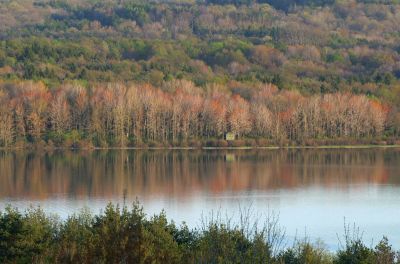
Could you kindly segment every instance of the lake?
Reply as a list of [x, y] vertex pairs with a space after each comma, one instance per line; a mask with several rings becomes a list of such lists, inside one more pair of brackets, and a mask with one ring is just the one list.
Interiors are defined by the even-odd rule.
[[108, 202], [131, 203], [137, 198], [150, 216], [164, 209], [168, 217], [178, 223], [185, 221], [191, 228], [200, 227], [202, 220], [219, 213], [223, 219], [227, 217], [239, 222], [240, 210], [250, 210], [252, 219], [265, 217], [269, 213], [279, 214], [279, 222], [286, 230], [287, 241], [306, 236], [313, 241], [320, 239], [331, 249], [337, 249], [339, 245], [338, 239], [343, 237], [345, 223], [359, 227], [367, 244], [375, 244], [385, 234], [396, 249], [400, 249], [400, 148], [361, 148], [357, 149], [301, 149], [213, 150], [118, 150], [30, 152], [26, 151], [0, 151], [0, 210], [9, 204], [22, 209], [40, 205], [47, 213], [57, 213], [62, 219], [86, 206], [94, 213], [98, 213]]

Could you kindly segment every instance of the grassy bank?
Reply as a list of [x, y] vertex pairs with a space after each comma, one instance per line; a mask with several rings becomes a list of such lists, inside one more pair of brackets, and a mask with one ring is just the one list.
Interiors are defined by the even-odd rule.
[[339, 138], [337, 139], [330, 139], [294, 141], [277, 141], [265, 139], [249, 139], [229, 141], [219, 139], [201, 140], [197, 140], [177, 142], [168, 142], [164, 143], [158, 142], [142, 142], [125, 146], [113, 145], [97, 146], [86, 140], [76, 141], [60, 142], [56, 144], [50, 140], [46, 141], [44, 140], [33, 142], [21, 141], [7, 147], [0, 147], [0, 149], [43, 149], [47, 150], [60, 149], [257, 149], [255, 148], [264, 149], [293, 148], [363, 148], [386, 147], [400, 147], [400, 140], [396, 138], [382, 139], [357, 139]]
[[293, 245], [286, 245], [284, 229], [280, 226], [277, 216], [270, 216], [262, 220], [262, 227], [257, 223], [251, 223], [247, 214], [243, 213], [239, 224], [234, 224], [229, 221], [223, 221], [218, 217], [204, 220], [200, 228], [191, 230], [185, 225], [180, 226], [168, 221], [164, 213], [147, 218], [138, 202], [129, 208], [108, 204], [103, 213], [94, 216], [84, 211], [79, 214], [70, 216], [66, 221], [60, 221], [57, 217], [45, 215], [40, 209], [32, 209], [22, 213], [15, 209], [8, 208], [0, 214], [0, 263], [7, 263], [289, 263], [399, 263], [399, 254], [392, 249], [388, 241], [385, 237], [374, 247], [365, 246], [356, 229], [345, 228], [344, 234], [340, 249], [336, 252], [328, 252], [321, 243], [313, 243], [306, 239], [297, 240]]

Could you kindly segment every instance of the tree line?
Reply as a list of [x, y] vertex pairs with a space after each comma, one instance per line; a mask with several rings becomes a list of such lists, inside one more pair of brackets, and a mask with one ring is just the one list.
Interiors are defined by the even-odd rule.
[[[170, 81], [157, 88], [149, 84], [95, 84], [85, 87], [76, 83], [65, 84], [51, 90], [41, 82], [5, 82], [0, 85], [0, 145], [5, 146], [20, 146], [31, 143], [35, 144], [48, 143], [55, 146], [77, 146], [81, 143], [99, 147], [116, 146], [120, 147], [164, 144], [166, 146], [219, 140], [223, 147], [228, 143], [223, 140], [226, 133], [232, 133], [241, 145], [256, 144], [255, 140], [264, 139], [273, 144], [302, 144], [308, 140], [329, 139], [335, 140], [360, 138], [369, 139], [380, 139], [389, 133], [395, 134], [389, 118], [390, 108], [376, 99], [365, 96], [346, 93], [340, 93], [305, 96], [296, 91], [279, 90], [276, 86], [270, 84], [262, 85], [256, 89], [232, 91], [221, 85], [210, 85], [205, 88], [196, 87], [191, 81]], [[258, 145], [268, 144], [259, 140]]]

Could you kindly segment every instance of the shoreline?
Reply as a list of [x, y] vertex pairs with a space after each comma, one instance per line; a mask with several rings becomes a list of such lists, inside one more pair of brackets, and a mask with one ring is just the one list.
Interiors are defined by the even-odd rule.
[[78, 148], [62, 147], [39, 147], [35, 146], [23, 147], [0, 147], [0, 151], [10, 151], [27, 150], [48, 151], [59, 150], [64, 151], [93, 150], [91, 151], [108, 150], [206, 150], [255, 150], [268, 150], [303, 149], [371, 149], [378, 148], [382, 149], [387, 148], [400, 148], [400, 145], [377, 145], [367, 144], [363, 145], [332, 145], [310, 146], [268, 146], [262, 147], [254, 146], [232, 147], [109, 147], [103, 148], [99, 147], [87, 148], [82, 147]]

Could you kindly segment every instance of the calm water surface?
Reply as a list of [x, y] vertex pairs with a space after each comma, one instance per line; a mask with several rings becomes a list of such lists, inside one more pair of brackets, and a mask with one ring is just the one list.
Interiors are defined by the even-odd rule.
[[280, 224], [285, 227], [288, 239], [307, 236], [314, 240], [321, 238], [330, 249], [338, 248], [338, 236], [342, 238], [344, 222], [357, 225], [364, 233], [363, 238], [368, 243], [374, 244], [385, 234], [394, 246], [400, 250], [400, 149], [327, 149], [323, 150], [232, 150], [136, 151], [132, 150], [92, 151], [17, 152], [0, 152], [0, 210], [9, 204], [21, 209], [39, 205], [47, 212], [56, 213], [62, 218], [87, 206], [96, 214], [110, 201], [123, 203], [125, 197], [127, 203], [139, 198], [149, 215], [165, 210], [168, 217], [179, 223], [185, 221], [191, 228], [200, 226], [202, 217], [209, 218], [211, 212], [218, 212], [237, 221], [240, 208], [250, 208], [254, 218], [260, 218], [271, 212], [279, 213]]

